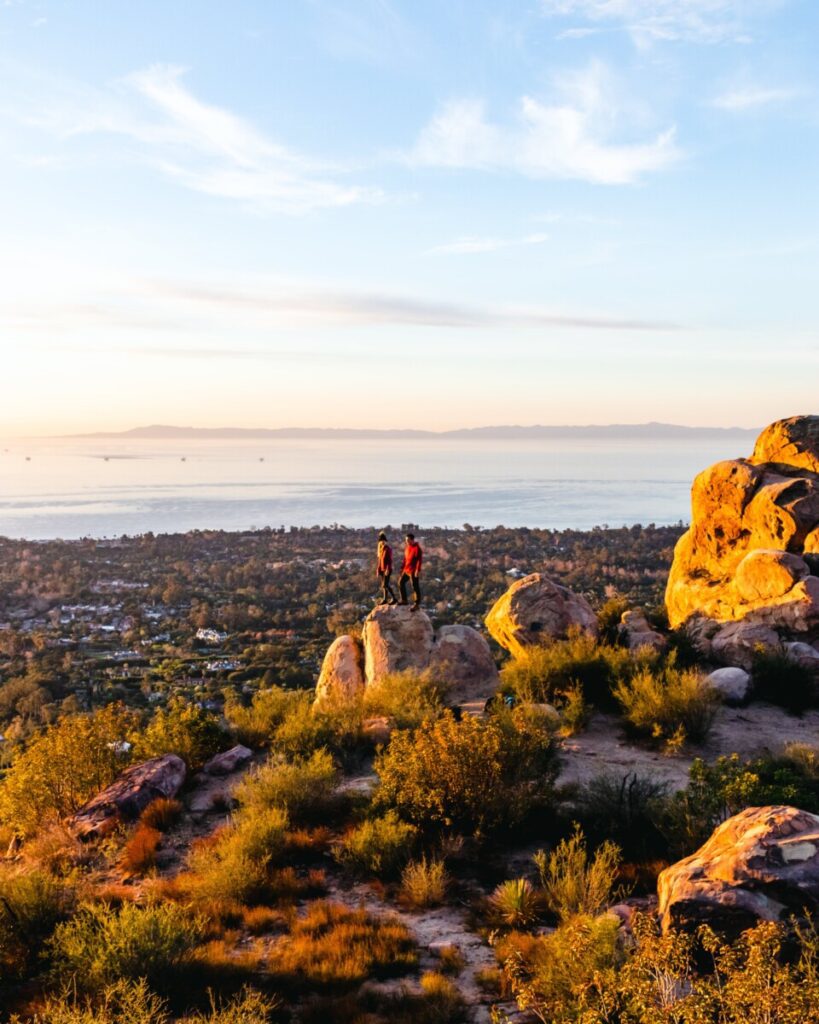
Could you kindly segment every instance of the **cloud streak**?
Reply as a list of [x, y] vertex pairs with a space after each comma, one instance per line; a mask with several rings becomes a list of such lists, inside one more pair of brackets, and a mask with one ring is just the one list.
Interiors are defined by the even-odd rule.
[[518, 238], [503, 238], [468, 236], [443, 244], [431, 248], [428, 252], [446, 254], [482, 254], [510, 248], [524, 247], [542, 244], [548, 240], [549, 235], [544, 233], [537, 233]]
[[781, 88], [749, 87], [726, 91], [712, 100], [712, 106], [728, 112], [741, 112], [780, 103], [786, 102], [798, 97], [800, 93], [795, 89]]
[[621, 185], [634, 183], [646, 174], [663, 170], [677, 161], [682, 154], [676, 144], [673, 126], [644, 142], [613, 141], [622, 113], [613, 99], [612, 85], [603, 64], [595, 62], [582, 71], [564, 77], [557, 82], [558, 99], [548, 104], [527, 95], [521, 98], [512, 124], [501, 124], [488, 120], [482, 100], [456, 98], [446, 103], [423, 129], [408, 159], [414, 165], [517, 173], [535, 179], [580, 180], [597, 184]]

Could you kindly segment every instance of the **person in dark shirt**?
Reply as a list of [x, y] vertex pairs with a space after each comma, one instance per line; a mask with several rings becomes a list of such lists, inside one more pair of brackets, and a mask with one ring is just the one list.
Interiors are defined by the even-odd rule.
[[380, 532], [378, 539], [376, 576], [380, 581], [382, 589], [382, 598], [379, 604], [388, 605], [398, 603], [390, 582], [393, 564], [392, 548], [389, 544], [385, 532]]
[[411, 582], [414, 598], [412, 610], [416, 611], [419, 607], [421, 602], [421, 593], [419, 580], [423, 556], [422, 550], [412, 533], [407, 533], [406, 539], [402, 572], [399, 582], [399, 587], [402, 605], [407, 605], [407, 584]]

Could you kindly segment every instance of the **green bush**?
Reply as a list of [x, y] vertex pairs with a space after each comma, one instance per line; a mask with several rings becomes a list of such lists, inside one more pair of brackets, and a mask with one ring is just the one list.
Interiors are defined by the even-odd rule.
[[[575, 687], [580, 687], [585, 701], [605, 709], [613, 706], [611, 693], [614, 686], [633, 671], [634, 663], [632, 656], [625, 648], [600, 643], [585, 634], [579, 634], [547, 646], [535, 646], [528, 648], [518, 657], [506, 663], [501, 672], [503, 687], [512, 690], [520, 701], [537, 703], [557, 701]], [[647, 654], [639, 657], [652, 660]]]
[[531, 883], [525, 878], [509, 879], [498, 885], [493, 892], [489, 901], [492, 913], [502, 924], [510, 928], [527, 928], [536, 921], [541, 904], [540, 900]]
[[18, 975], [38, 952], [55, 927], [72, 910], [75, 891], [71, 885], [42, 870], [23, 872], [8, 870], [0, 874], [0, 979]]
[[121, 979], [136, 980], [144, 977], [153, 987], [160, 987], [168, 982], [200, 940], [200, 929], [191, 916], [172, 902], [141, 907], [131, 903], [124, 903], [118, 910], [104, 904], [89, 904], [83, 907], [69, 920], [58, 925], [49, 943], [58, 979], [73, 979], [81, 990], [96, 991]]
[[622, 615], [631, 608], [631, 604], [627, 598], [620, 596], [615, 596], [606, 600], [597, 612], [599, 636], [604, 643], [611, 645], [618, 645], [620, 638], [618, 628], [621, 622]]
[[440, 719], [423, 723], [417, 730], [394, 732], [388, 747], [376, 758], [375, 767], [381, 783], [377, 799], [420, 827], [441, 829], [480, 838], [504, 826], [516, 824], [535, 808], [550, 804], [558, 764], [550, 723], [540, 717], [518, 709], [496, 715], [484, 721], [469, 716], [457, 721], [451, 713], [445, 713]]
[[0, 785], [0, 820], [22, 836], [33, 836], [46, 820], [62, 818], [72, 814], [91, 797], [111, 783], [129, 762], [130, 755], [121, 753], [118, 745], [136, 726], [136, 715], [120, 705], [110, 705], [94, 712], [67, 716], [48, 728], [17, 757]]
[[382, 816], [366, 820], [349, 832], [340, 842], [336, 850], [336, 856], [339, 862], [355, 871], [383, 876], [395, 875], [406, 862], [411, 853], [417, 837], [417, 829], [399, 818], [395, 811], [390, 810]]
[[361, 709], [357, 702], [340, 702], [330, 707], [313, 707], [313, 691], [301, 691], [298, 700], [293, 702], [284, 718], [274, 732], [272, 746], [274, 750], [291, 757], [304, 757], [317, 750], [325, 749], [342, 756], [353, 751], [360, 738], [361, 726]]
[[624, 775], [605, 773], [592, 778], [579, 791], [573, 801], [572, 811], [592, 844], [596, 845], [608, 839], [617, 844], [627, 859], [637, 861], [663, 856], [667, 851], [667, 844], [660, 825], [666, 808], [667, 784], [630, 771]]
[[578, 916], [594, 917], [615, 900], [614, 892], [615, 882], [621, 859], [620, 849], [610, 841], [604, 841], [590, 858], [582, 831], [577, 826], [572, 836], [561, 841], [549, 855], [539, 850], [534, 859], [540, 878], [545, 905], [562, 921]]
[[225, 704], [224, 713], [226, 720], [240, 742], [252, 748], [263, 747], [270, 744], [276, 730], [285, 719], [293, 706], [304, 699], [301, 691], [287, 690], [276, 686], [256, 691], [252, 698], [250, 706], [244, 706], [235, 694], [228, 693]]
[[291, 822], [295, 824], [323, 823], [323, 819], [332, 803], [337, 782], [337, 771], [331, 755], [325, 750], [317, 750], [308, 758], [298, 757], [289, 762], [281, 757], [273, 756], [265, 763], [248, 774], [236, 789], [235, 795], [241, 806], [251, 813], [258, 809], [279, 807], [286, 811]]
[[230, 744], [229, 736], [221, 726], [218, 718], [207, 710], [183, 698], [173, 698], [166, 709], [157, 709], [146, 728], [134, 735], [135, 756], [140, 760], [172, 753], [176, 754], [184, 760], [189, 769], [198, 769], [213, 755], [225, 749]]
[[784, 654], [760, 649], [754, 656], [752, 668], [753, 698], [783, 707], [792, 714], [800, 715], [809, 708], [817, 705], [817, 687], [815, 678], [811, 670], [797, 663]]
[[623, 680], [615, 686], [614, 694], [621, 706], [626, 723], [635, 733], [668, 745], [677, 746], [686, 741], [702, 743], [708, 735], [720, 702], [718, 694], [696, 670], [679, 670], [670, 664], [661, 669], [644, 668], [629, 680]]
[[364, 715], [369, 716], [385, 716], [391, 718], [398, 728], [417, 728], [424, 720], [438, 718], [443, 712], [447, 687], [444, 683], [433, 678], [430, 673], [408, 670], [388, 674], [375, 685], [367, 687], [364, 700]]

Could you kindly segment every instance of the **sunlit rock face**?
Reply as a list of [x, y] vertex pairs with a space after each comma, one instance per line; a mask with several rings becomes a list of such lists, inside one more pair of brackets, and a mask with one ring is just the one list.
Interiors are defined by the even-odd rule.
[[761, 921], [785, 921], [792, 915], [814, 914], [819, 908], [819, 817], [790, 806], [750, 807], [723, 822], [697, 852], [662, 871], [658, 878], [658, 909], [664, 930], [673, 928], [694, 931], [703, 923], [729, 937], [734, 937]]
[[571, 630], [576, 629], [593, 636], [597, 635], [598, 625], [595, 613], [584, 597], [538, 573], [533, 573], [513, 584], [497, 601], [486, 617], [485, 622], [488, 631], [498, 644], [518, 657], [529, 647], [559, 639], [565, 639]]
[[700, 620], [722, 623], [748, 622], [784, 633], [819, 637], [819, 541], [819, 416], [800, 416], [774, 423], [761, 433], [751, 457], [717, 463], [697, 476], [693, 484], [691, 527], [678, 541], [666, 591], [666, 606], [672, 628], [689, 622], [702, 637], [710, 632]]

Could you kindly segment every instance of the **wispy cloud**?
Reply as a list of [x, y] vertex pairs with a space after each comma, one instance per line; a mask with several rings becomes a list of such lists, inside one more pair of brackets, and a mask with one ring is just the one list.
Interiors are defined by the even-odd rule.
[[550, 16], [574, 17], [596, 23], [610, 23], [627, 30], [638, 44], [646, 45], [652, 42], [681, 40], [709, 44], [731, 41], [748, 42], [749, 24], [753, 18], [775, 10], [783, 4], [784, 0], [541, 0], [543, 11]]
[[733, 112], [740, 112], [757, 108], [790, 101], [800, 96], [800, 90], [788, 88], [747, 87], [727, 91], [719, 95], [712, 100], [712, 106], [722, 110]]
[[344, 182], [345, 169], [307, 156], [268, 137], [248, 121], [226, 108], [203, 101], [186, 86], [184, 68], [166, 65], [156, 65], [130, 75], [106, 90], [93, 90], [71, 83], [66, 87], [51, 81], [45, 83], [45, 94], [38, 106], [30, 103], [18, 113], [20, 119], [50, 132], [66, 145], [82, 137], [121, 136], [138, 143], [137, 157], [165, 176], [194, 191], [245, 203], [262, 211], [298, 214], [320, 209], [382, 200], [380, 189]]
[[482, 101], [473, 99], [456, 99], [445, 104], [422, 131], [408, 159], [418, 165], [516, 172], [533, 178], [579, 180], [608, 185], [633, 183], [646, 174], [664, 169], [681, 157], [672, 126], [647, 141], [631, 142], [612, 140], [622, 118], [609, 74], [603, 65], [596, 61], [587, 68], [556, 80], [557, 100], [548, 104], [529, 96], [521, 97], [515, 121], [507, 126], [488, 120]]
[[543, 233], [536, 233], [518, 238], [506, 238], [467, 236], [454, 241], [433, 247], [428, 251], [432, 253], [455, 254], [474, 254], [487, 253], [510, 248], [538, 245], [548, 240], [549, 236]]

